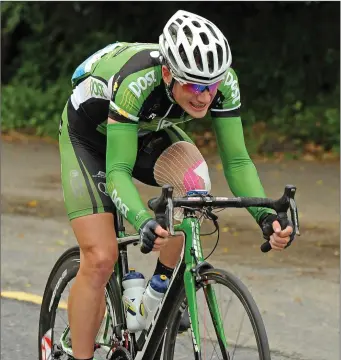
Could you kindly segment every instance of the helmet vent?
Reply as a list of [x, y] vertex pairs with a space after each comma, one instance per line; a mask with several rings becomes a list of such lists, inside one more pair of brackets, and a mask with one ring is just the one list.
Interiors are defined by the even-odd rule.
[[224, 39], [224, 42], [227, 55], [229, 53], [228, 44], [226, 39]]
[[217, 51], [218, 57], [218, 63], [219, 69], [222, 65], [223, 61], [223, 51], [222, 47], [218, 44], [216, 44]]
[[205, 24], [206, 26], [212, 34], [218, 41], [219, 39], [216, 33], [210, 24], [206, 23]]
[[204, 45], [208, 45], [209, 44], [209, 40], [207, 34], [206, 34], [202, 32], [201, 31], [200, 36], [202, 41]]
[[208, 53], [207, 51], [207, 56], [208, 64], [209, 72], [212, 73], [213, 73], [214, 69], [214, 58], [213, 53], [214, 52], [210, 51]]
[[187, 68], [191, 68], [190, 67], [189, 61], [184, 48], [182, 44], [179, 47], [179, 53], [181, 58], [183, 62]]
[[183, 31], [186, 37], [189, 42], [190, 45], [192, 45], [193, 39], [193, 34], [190, 28], [187, 25], [183, 27]]
[[176, 44], [177, 40], [177, 32], [179, 27], [178, 26], [176, 23], [173, 23], [169, 28], [169, 32], [172, 38], [174, 44]]
[[203, 71], [203, 64], [202, 59], [199, 48], [200, 47], [196, 46], [193, 53], [194, 54], [194, 58], [197, 66], [200, 71]]
[[170, 61], [173, 66], [177, 66], [175, 65], [177, 64], [174, 56], [171, 50], [169, 48], [168, 50], [168, 57]]
[[199, 22], [197, 21], [192, 21], [192, 23], [195, 27], [200, 28], [201, 26]]

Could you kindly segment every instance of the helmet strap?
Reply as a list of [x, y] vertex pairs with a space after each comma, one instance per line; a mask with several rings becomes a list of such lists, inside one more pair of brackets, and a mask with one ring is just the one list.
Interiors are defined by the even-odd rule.
[[170, 84], [165, 83], [165, 85], [166, 93], [170, 101], [175, 104], [176, 102], [173, 96], [173, 88], [175, 83], [175, 79], [173, 77], [170, 83]]

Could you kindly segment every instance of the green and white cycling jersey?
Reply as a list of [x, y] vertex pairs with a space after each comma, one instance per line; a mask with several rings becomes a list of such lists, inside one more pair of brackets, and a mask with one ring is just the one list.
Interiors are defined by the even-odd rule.
[[[161, 73], [160, 53], [156, 44], [141, 44], [117, 43], [108, 46], [92, 56], [77, 69], [72, 79], [74, 88], [71, 100], [75, 109], [82, 108], [85, 113], [97, 113], [95, 120], [98, 125], [98, 131], [105, 133], [109, 105], [109, 116], [120, 122], [138, 123], [139, 129], [145, 130], [156, 131], [169, 126], [189, 121], [194, 119], [183, 111], [181, 107], [170, 101], [167, 95]], [[210, 107], [207, 117], [228, 117], [235, 116], [241, 104], [237, 77], [233, 69], [229, 69], [226, 74]]]
[[[120, 42], [109, 45], [91, 56], [78, 67], [72, 77], [73, 92], [63, 115], [67, 128], [72, 130], [72, 138], [77, 137], [78, 144], [85, 142], [98, 153], [105, 155], [106, 189], [112, 200], [124, 216], [137, 229], [152, 216], [145, 207], [132, 180], [132, 172], [138, 152], [137, 135], [171, 129], [176, 125], [189, 121], [201, 121], [201, 119], [194, 119], [169, 97], [161, 73], [162, 65], [158, 44]], [[232, 191], [235, 196], [249, 196], [266, 197], [254, 165], [249, 156], [245, 146], [242, 124], [239, 111], [241, 105], [238, 81], [235, 71], [231, 67], [222, 81], [205, 117], [211, 120], [214, 129], [225, 176]], [[248, 210], [257, 221], [266, 213], [272, 212], [263, 208], [249, 208]], [[108, 124], [108, 117], [119, 122]], [[64, 159], [69, 158], [65, 154]]]

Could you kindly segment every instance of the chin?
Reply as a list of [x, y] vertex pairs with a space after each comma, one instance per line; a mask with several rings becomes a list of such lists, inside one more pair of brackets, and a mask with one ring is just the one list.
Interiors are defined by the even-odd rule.
[[194, 111], [191, 109], [190, 109], [185, 110], [188, 114], [194, 118], [204, 118], [202, 117], [206, 116], [208, 110], [206, 107], [204, 110], [200, 111]]

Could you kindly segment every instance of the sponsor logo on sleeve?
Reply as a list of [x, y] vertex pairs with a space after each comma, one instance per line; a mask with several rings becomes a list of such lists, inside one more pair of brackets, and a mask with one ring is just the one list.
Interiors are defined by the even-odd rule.
[[231, 95], [232, 99], [232, 104], [234, 104], [238, 101], [240, 101], [240, 94], [238, 82], [233, 76], [231, 72], [228, 72], [226, 78], [224, 85], [230, 87], [232, 91]]
[[112, 192], [111, 198], [115, 205], [118, 210], [122, 213], [125, 218], [127, 217], [127, 214], [129, 210], [128, 206], [123, 203], [120, 197], [118, 197], [116, 188]]

